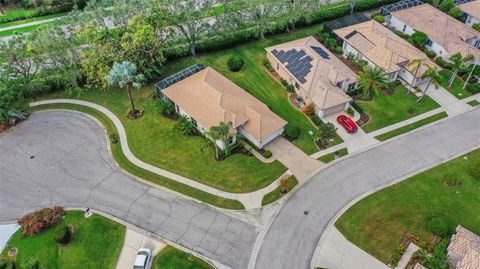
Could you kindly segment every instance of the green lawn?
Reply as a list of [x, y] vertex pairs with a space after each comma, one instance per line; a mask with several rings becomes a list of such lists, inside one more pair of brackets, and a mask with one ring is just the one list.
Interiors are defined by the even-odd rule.
[[94, 215], [86, 220], [84, 217], [84, 212], [66, 212], [65, 216], [64, 223], [74, 225], [74, 239], [67, 246], [60, 246], [55, 242], [53, 238], [55, 227], [34, 236], [23, 238], [20, 231], [16, 232], [2, 254], [3, 257], [7, 257], [6, 253], [10, 247], [15, 247], [18, 249], [17, 262], [17, 268], [24, 268], [24, 264], [35, 258], [40, 262], [41, 268], [55, 269], [82, 268], [109, 268], [114, 269], [124, 241], [125, 227], [113, 221], [98, 215]]
[[[419, 237], [424, 242], [421, 247], [432, 240], [433, 236], [426, 226], [433, 217], [442, 216], [448, 219], [452, 228], [459, 224], [471, 230], [476, 234], [480, 234], [480, 216], [479, 212], [480, 204], [480, 179], [475, 179], [468, 168], [472, 163], [480, 161], [480, 148], [465, 155], [431, 169], [402, 182], [396, 184], [373, 194], [356, 203], [341, 216], [335, 225], [347, 239], [383, 262], [387, 262], [394, 251], [402, 241], [407, 232]], [[447, 181], [457, 180], [462, 184], [456, 187], [448, 186]]]
[[[285, 193], [282, 193], [281, 190], [280, 186], [276, 188], [276, 189], [269, 193], [264, 196], [262, 200], [262, 206], [272, 203], [276, 201], [285, 195]], [[287, 180], [288, 190], [290, 190], [294, 188], [298, 183], [297, 178], [296, 180], [295, 176], [290, 176]]]
[[460, 78], [456, 77], [452, 85], [452, 87], [448, 87], [448, 82], [452, 74], [452, 72], [448, 70], [444, 69], [439, 72], [442, 78], [441, 83], [442, 87], [446, 89], [453, 95], [459, 99], [463, 99], [472, 95], [471, 93], [464, 89], [463, 88], [464, 83]]
[[[126, 130], [130, 149], [140, 159], [150, 164], [187, 177], [197, 181], [224, 191], [241, 193], [254, 191], [263, 188], [281, 176], [287, 169], [278, 161], [268, 164], [263, 163], [253, 156], [248, 156], [241, 154], [235, 154], [222, 161], [215, 161], [214, 156], [214, 149], [210, 147], [205, 138], [200, 136], [184, 136], [172, 131], [175, 122], [155, 112], [153, 108], [153, 88], [147, 87], [133, 93], [138, 106], [145, 109], [145, 115], [138, 120], [129, 120], [126, 116], [129, 106], [128, 96], [124, 90], [97, 91], [93, 90], [85, 92], [77, 98], [97, 103], [108, 108], [118, 116]], [[64, 93], [59, 93], [47, 96], [48, 98], [65, 97]]]
[[[289, 102], [285, 88], [269, 75], [263, 65], [266, 55], [264, 48], [311, 35], [316, 33], [322, 26], [317, 25], [311, 27], [303, 28], [289, 33], [270, 36], [266, 40], [255, 41], [240, 45], [231, 48], [194, 57], [188, 57], [173, 61], [166, 65], [166, 70], [169, 70], [169, 74], [176, 72], [196, 63], [203, 63], [216, 69], [238, 85], [256, 97], [263, 102], [275, 113], [292, 124], [299, 126], [302, 130], [300, 138], [292, 142], [298, 147], [308, 154], [319, 151], [313, 141], [319, 136], [318, 128], [317, 130], [305, 115], [292, 106]], [[235, 55], [244, 59], [245, 63], [244, 68], [239, 72], [232, 72], [228, 69], [227, 64], [228, 59]], [[308, 133], [309, 131], [313, 132], [313, 136]]]
[[3, 23], [0, 24], [0, 28], [5, 28], [7, 27], [20, 25], [33, 22], [39, 21], [56, 18], [64, 16], [68, 14], [69, 13], [60, 13], [56, 14], [38, 17], [22, 20], [15, 21], [11, 22]]
[[321, 162], [328, 163], [336, 159], [346, 155], [348, 154], [348, 150], [347, 148], [343, 148], [329, 154], [327, 154], [318, 158]]
[[402, 134], [406, 133], [423, 126], [439, 120], [448, 117], [448, 114], [445, 112], [441, 112], [439, 113], [431, 116], [413, 123], [380, 135], [376, 136], [375, 138], [381, 141], [385, 141], [386, 140]]
[[11, 35], [29, 32], [33, 31], [45, 26], [54, 26], [59, 25], [58, 22], [50, 22], [41, 24], [35, 25], [33, 25], [15, 29], [3, 31], [0, 31], [0, 37], [10, 36]]
[[[123, 153], [119, 143], [115, 144], [110, 144], [113, 155], [117, 164], [130, 173], [138, 177], [168, 188], [183, 194], [218, 207], [230, 209], [244, 209], [244, 206], [237, 200], [225, 199], [199, 190], [183, 184], [169, 179], [143, 169], [130, 162]], [[115, 127], [109, 118], [102, 113], [94, 109], [83, 106], [68, 104], [52, 104], [32, 108], [31, 111], [47, 109], [66, 109], [78, 111], [86, 113], [94, 117], [100, 121], [109, 133], [117, 132]]]
[[34, 16], [39, 13], [39, 11], [34, 9], [8, 9], [3, 11], [5, 12], [4, 14], [0, 14], [0, 21], [10, 20], [13, 19], [26, 16], [30, 16], [30, 17]]
[[371, 101], [356, 101], [356, 104], [370, 116], [370, 121], [362, 126], [361, 127], [364, 131], [368, 133], [408, 119], [439, 107], [439, 105], [429, 97], [425, 96], [420, 102], [416, 102], [417, 97], [414, 94], [406, 95], [407, 89], [402, 86], [395, 90], [393, 94], [389, 95], [381, 91], [376, 91]]
[[480, 105], [480, 102], [477, 100], [473, 100], [466, 103], [473, 107]]
[[194, 256], [190, 256], [189, 254], [170, 246], [168, 246], [160, 252], [154, 259], [152, 269], [214, 269], [214, 267], [209, 264], [201, 259]]

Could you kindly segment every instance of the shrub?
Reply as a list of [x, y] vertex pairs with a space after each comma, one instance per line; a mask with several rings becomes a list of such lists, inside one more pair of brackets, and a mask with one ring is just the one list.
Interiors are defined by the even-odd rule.
[[435, 52], [430, 50], [426, 48], [424, 48], [424, 51], [428, 58], [429, 57], [430, 59], [434, 59], [436, 57], [436, 53]]
[[110, 133], [109, 136], [110, 140], [112, 144], [117, 144], [119, 141], [119, 137], [117, 133], [113, 132], [114, 133]]
[[54, 236], [54, 240], [59, 244], [63, 244], [63, 245], [67, 244], [71, 241], [72, 237], [72, 234], [70, 229], [69, 226], [65, 225], [66, 224], [61, 224], [56, 228]]
[[336, 40], [337, 39], [331, 38], [327, 38], [325, 41], [326, 46], [330, 48], [331, 49], [333, 49], [338, 46], [338, 44]]
[[40, 264], [38, 260], [34, 258], [32, 258], [32, 259], [26, 262], [26, 264], [24, 264], [24, 268], [27, 269], [40, 269]]
[[327, 40], [329, 37], [330, 39], [330, 34], [326, 32], [325, 32], [321, 34], [320, 33], [319, 39], [323, 42]]
[[353, 52], [348, 52], [346, 55], [347, 60], [354, 62], [355, 60], [355, 54], [351, 53]]
[[337, 46], [335, 49], [335, 52], [339, 54], [343, 54], [343, 50], [341, 46]]
[[357, 66], [359, 66], [362, 70], [363, 68], [364, 67], [368, 65], [368, 62], [365, 60], [359, 59], [358, 58], [356, 62]]
[[65, 210], [61, 207], [55, 207], [53, 208], [44, 208], [29, 214], [23, 217], [17, 222], [21, 225], [22, 235], [34, 235], [39, 233], [50, 227], [55, 225], [60, 222], [62, 218]]
[[331, 139], [334, 139], [336, 135], [336, 127], [331, 123], [329, 122], [325, 124], [321, 124], [319, 127], [320, 135], [320, 141], [321, 141], [323, 145], [328, 145]]
[[351, 107], [348, 107], [347, 112], [349, 114], [352, 116], [356, 115], [355, 114], [355, 110]]
[[229, 68], [232, 72], [237, 72], [241, 70], [244, 65], [244, 60], [241, 58], [236, 56], [232, 56], [228, 61], [228, 64], [227, 64]]
[[270, 158], [272, 155], [271, 151], [267, 150], [266, 150], [262, 153], [263, 157], [268, 158]]
[[401, 37], [401, 38], [406, 39], [408, 38], [408, 35], [407, 35], [401, 31], [397, 30], [394, 30], [394, 33]]
[[291, 84], [287, 85], [286, 88], [287, 92], [292, 93], [294, 92], [294, 86]]
[[302, 109], [302, 112], [309, 116], [314, 114], [315, 112], [315, 105], [311, 102], [307, 103]]
[[441, 56], [439, 56], [435, 59], [435, 63], [441, 67], [445, 69], [451, 70], [451, 68], [452, 68], [450, 64], [444, 60]]
[[0, 258], [0, 269], [15, 269], [16, 267], [14, 261], [9, 259], [4, 258]]
[[284, 135], [288, 138], [292, 139], [292, 140], [296, 139], [300, 136], [301, 130], [298, 126], [293, 125], [289, 124], [287, 124], [284, 131]]
[[442, 237], [442, 238], [447, 236], [451, 234], [450, 225], [449, 223], [445, 218], [441, 217], [435, 217], [430, 220], [428, 224], [428, 228], [431, 233], [438, 236]]
[[281, 84], [285, 87], [287, 87], [289, 84], [285, 79], [281, 79]]
[[480, 32], [480, 23], [476, 23], [472, 25], [472, 28]]
[[477, 178], [478, 179], [480, 179], [480, 160], [479, 160], [475, 162], [473, 162], [470, 166], [470, 170], [473, 176]]
[[448, 11], [448, 14], [458, 20], [462, 20], [463, 16], [463, 12], [462, 11], [459, 7], [456, 6], [452, 8]]
[[155, 102], [155, 106], [158, 112], [158, 113], [166, 115], [173, 115], [175, 111], [175, 108], [173, 103], [169, 100], [163, 98], [159, 98], [157, 102]]
[[480, 84], [478, 83], [470, 83], [472, 84], [467, 84], [466, 90], [471, 93], [474, 94], [480, 93]]
[[405, 252], [406, 250], [403, 244], [400, 244], [395, 250], [390, 259], [389, 263], [392, 267], [396, 267], [398, 264], [398, 263]]
[[380, 23], [384, 23], [385, 21], [385, 20], [384, 16], [378, 15], [377, 15], [373, 17], [374, 20]]
[[270, 72], [274, 71], [274, 69], [271, 64], [269, 60], [267, 59], [265, 59], [264, 64], [265, 68]]
[[455, 3], [454, 0], [443, 0], [439, 6], [438, 5], [438, 9], [442, 10], [443, 12], [447, 12], [454, 7], [455, 7]]
[[176, 122], [174, 126], [173, 125], [174, 130], [178, 131], [184, 135], [187, 136], [196, 134], [197, 130], [190, 118], [187, 117], [183, 115], [179, 117], [179, 118]]
[[321, 125], [322, 123], [323, 125], [323, 122], [318, 115], [314, 114], [312, 115], [310, 116], [312, 117], [310, 117], [312, 121], [317, 127]]
[[417, 31], [411, 35], [410, 38], [412, 42], [412, 44], [418, 48], [422, 48], [426, 46], [428, 40], [428, 36], [424, 33], [419, 31]]

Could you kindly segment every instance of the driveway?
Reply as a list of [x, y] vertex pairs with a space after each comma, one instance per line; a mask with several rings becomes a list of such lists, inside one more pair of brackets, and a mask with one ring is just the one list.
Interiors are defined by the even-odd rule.
[[168, 245], [155, 239], [147, 236], [131, 228], [127, 227], [125, 237], [124, 244], [119, 258], [115, 269], [129, 269], [133, 268], [138, 251], [141, 248], [149, 248], [152, 252], [152, 257], [154, 257], [162, 250]]
[[310, 268], [312, 257], [322, 235], [332, 218], [343, 208], [356, 197], [433, 166], [476, 148], [480, 147], [480, 125], [471, 123], [480, 121], [480, 109], [476, 109], [463, 114], [434, 124], [429, 127], [391, 141], [333, 164], [317, 174], [307, 182], [290, 197], [278, 214], [266, 233], [263, 241], [259, 247], [255, 268]]
[[108, 153], [104, 130], [93, 120], [79, 113], [63, 111], [47, 111], [32, 114], [31, 118], [0, 138], [0, 221], [12, 221], [38, 208], [55, 206], [76, 207], [89, 207], [109, 214], [213, 259], [225, 265], [235, 268], [246, 268], [255, 239], [258, 233], [256, 227], [203, 204], [198, 203], [149, 186], [131, 178], [122, 173], [112, 161]]

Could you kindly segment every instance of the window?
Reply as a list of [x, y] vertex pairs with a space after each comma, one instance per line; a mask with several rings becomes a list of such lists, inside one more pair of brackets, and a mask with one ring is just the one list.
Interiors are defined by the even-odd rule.
[[427, 42], [427, 46], [430, 47], [432, 46], [433, 42], [432, 40], [428, 39]]
[[279, 63], [277, 63], [276, 68], [278, 71], [279, 69]]
[[406, 28], [406, 24], [404, 24], [402, 32], [405, 32]]
[[175, 111], [178, 113], [180, 113], [179, 106], [175, 104]]
[[197, 122], [195, 119], [191, 118], [191, 119], [193, 126], [198, 127]]
[[232, 145], [234, 142], [234, 136], [230, 136], [232, 137], [229, 137], [228, 142], [229, 145]]
[[475, 42], [475, 46], [476, 48], [480, 48], [480, 40], [476, 40]]
[[300, 86], [299, 85], [296, 81], [295, 84], [295, 88], [298, 89], [299, 89]]
[[349, 92], [355, 89], [356, 87], [356, 83], [351, 83], [353, 84], [349, 84], [348, 87], [347, 91]]

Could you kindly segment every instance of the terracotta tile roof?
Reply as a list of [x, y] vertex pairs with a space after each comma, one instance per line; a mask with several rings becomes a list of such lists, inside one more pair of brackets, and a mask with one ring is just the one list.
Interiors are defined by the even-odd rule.
[[[352, 100], [345, 92], [336, 85], [339, 82], [345, 80], [349, 83], [354, 83], [357, 79], [356, 74], [341, 61], [326, 49], [322, 44], [317, 41], [313, 36], [308, 37], [281, 44], [266, 48], [267, 53], [272, 53], [273, 50], [282, 50], [286, 51], [294, 49], [298, 51], [303, 51], [312, 58], [311, 62], [312, 66], [311, 70], [305, 78], [306, 82], [302, 83], [302, 88], [308, 90], [307, 94], [320, 110], [348, 102]], [[317, 47], [329, 55], [327, 58], [319, 55], [315, 50]], [[279, 63], [285, 66], [288, 63]]]
[[[421, 51], [376, 21], [372, 20], [334, 30], [334, 32], [346, 42], [352, 46], [371, 61], [387, 73], [395, 72], [400, 70], [400, 66], [404, 66], [408, 71], [412, 72], [413, 67], [408, 65], [409, 62], [416, 59], [424, 59], [429, 66], [436, 68], [436, 65]], [[419, 76], [428, 69], [424, 67], [420, 69]]]
[[208, 67], [207, 68], [168, 87], [162, 90], [163, 94], [176, 104], [203, 126], [208, 129], [219, 124], [221, 122], [231, 122], [233, 129], [241, 126], [259, 142], [287, 124], [287, 122], [269, 110], [267, 106], [212, 68]]
[[458, 52], [465, 56], [470, 55], [474, 55], [476, 59], [480, 59], [480, 50], [464, 41], [471, 38], [480, 37], [480, 33], [469, 27], [447, 14], [428, 4], [425, 4], [414, 7], [398, 11], [392, 13], [393, 16], [412, 27], [417, 31], [425, 32], [431, 40], [439, 44], [451, 55]]
[[474, 1], [462, 4], [458, 6], [462, 11], [466, 13], [475, 18], [480, 19], [480, 1], [476, 0], [478, 1]]
[[461, 260], [457, 264], [455, 268], [458, 269], [476, 269], [480, 268], [480, 236], [477, 235], [459, 225], [456, 229], [456, 234], [452, 235], [451, 242], [447, 249], [449, 253], [453, 253], [461, 257]]
[[416, 263], [414, 267], [412, 268], [415, 269], [428, 269], [419, 263]]

